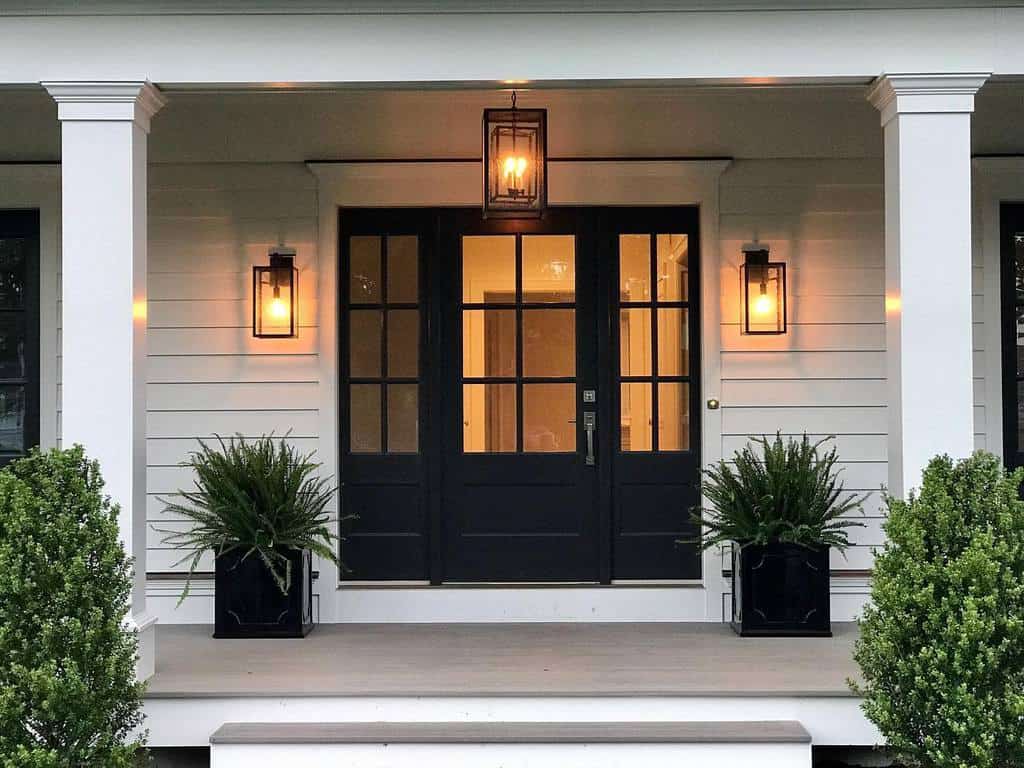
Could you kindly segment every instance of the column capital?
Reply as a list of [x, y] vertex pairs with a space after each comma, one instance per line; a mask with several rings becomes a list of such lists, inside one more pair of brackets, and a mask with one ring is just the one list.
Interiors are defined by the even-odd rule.
[[61, 81], [40, 83], [58, 104], [58, 120], [63, 121], [133, 121], [148, 133], [151, 117], [165, 105], [166, 100], [157, 88], [147, 81]]
[[949, 74], [884, 74], [875, 80], [867, 95], [868, 100], [880, 111], [882, 126], [899, 114], [921, 113], [971, 113], [974, 107], [974, 95], [989, 77], [989, 73], [953, 73]]

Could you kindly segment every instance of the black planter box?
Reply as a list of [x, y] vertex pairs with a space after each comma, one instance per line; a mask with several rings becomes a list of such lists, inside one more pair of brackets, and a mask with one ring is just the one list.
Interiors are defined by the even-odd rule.
[[243, 561], [244, 550], [238, 549], [217, 557], [215, 563], [215, 623], [214, 638], [302, 638], [312, 630], [312, 578], [311, 555], [309, 551], [290, 550], [283, 552], [291, 562], [291, 579], [288, 594], [283, 594], [260, 558], [253, 553]]
[[732, 578], [732, 627], [740, 636], [790, 636], [831, 637], [829, 581], [829, 547], [810, 548], [792, 544], [775, 543], [767, 545], [734, 546]]

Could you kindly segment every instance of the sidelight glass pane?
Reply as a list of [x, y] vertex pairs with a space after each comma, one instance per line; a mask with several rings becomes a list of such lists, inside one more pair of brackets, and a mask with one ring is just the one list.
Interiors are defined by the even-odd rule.
[[27, 249], [27, 242], [20, 238], [0, 238], [0, 308], [9, 309], [20, 309], [24, 306], [25, 272]]
[[647, 308], [623, 308], [620, 312], [620, 376], [649, 376], [652, 372], [652, 355], [651, 310]]
[[417, 378], [419, 369], [419, 310], [389, 310], [387, 318], [387, 354], [388, 376]]
[[462, 240], [462, 294], [464, 303], [514, 303], [516, 286], [515, 265], [515, 236], [509, 235], [499, 236], [465, 236]]
[[349, 315], [349, 376], [357, 378], [366, 378], [379, 377], [381, 373], [382, 315], [380, 310], [352, 310]]
[[682, 451], [689, 450], [689, 384], [674, 382], [659, 382], [658, 387], [658, 397], [659, 451]]
[[688, 376], [688, 356], [687, 352], [688, 344], [687, 310], [680, 308], [659, 308], [657, 312], [658, 320], [658, 373], [662, 376]]
[[575, 309], [536, 309], [522, 311], [523, 363], [523, 375], [529, 377], [570, 377], [575, 375], [576, 365], [575, 342]]
[[623, 382], [620, 391], [620, 447], [623, 452], [652, 451], [653, 384], [649, 382]]
[[25, 411], [25, 386], [0, 386], [0, 452], [4, 453], [15, 452], [23, 452], [26, 448], [24, 441]]
[[381, 287], [381, 238], [377, 236], [352, 236], [349, 240], [350, 249], [349, 260], [349, 281], [350, 301], [354, 304], [377, 303], [382, 302]]
[[410, 235], [388, 236], [387, 241], [387, 302], [392, 303], [416, 303], [418, 299], [418, 237]]
[[688, 274], [688, 236], [679, 234], [658, 234], [656, 238], [658, 291], [657, 298], [662, 301], [683, 301], [687, 300]]
[[24, 313], [0, 313], [0, 379], [13, 379], [24, 378], [27, 373], [25, 365], [25, 353], [26, 333]]
[[651, 269], [650, 256], [650, 235], [642, 235], [624, 234], [619, 236], [619, 267], [620, 297], [622, 301], [645, 302], [651, 300], [650, 285]]
[[418, 384], [388, 384], [387, 389], [387, 407], [388, 411], [387, 430], [387, 449], [389, 453], [414, 453], [418, 451]]
[[473, 383], [463, 385], [463, 451], [467, 453], [503, 453], [516, 451], [517, 415], [515, 385], [510, 383], [493, 384]]
[[522, 300], [527, 303], [569, 303], [575, 301], [575, 237], [571, 235], [553, 235], [551, 236], [523, 236], [522, 241]]
[[350, 450], [354, 453], [381, 453], [381, 386], [377, 384], [352, 384], [350, 388]]
[[572, 383], [523, 384], [523, 448], [525, 452], [574, 452], [576, 448], [576, 385]]
[[514, 310], [463, 310], [463, 377], [513, 377], [516, 371], [516, 314]]

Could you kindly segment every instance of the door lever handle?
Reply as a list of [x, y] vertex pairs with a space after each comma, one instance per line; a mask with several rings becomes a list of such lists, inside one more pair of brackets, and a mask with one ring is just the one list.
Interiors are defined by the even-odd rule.
[[592, 411], [587, 411], [583, 413], [584, 425], [584, 429], [586, 437], [586, 448], [585, 465], [590, 466], [596, 465], [594, 440], [596, 428], [596, 413]]

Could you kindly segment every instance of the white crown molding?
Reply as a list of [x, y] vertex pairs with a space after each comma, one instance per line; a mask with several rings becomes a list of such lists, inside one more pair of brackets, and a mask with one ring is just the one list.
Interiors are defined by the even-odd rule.
[[166, 104], [166, 100], [157, 88], [147, 81], [56, 81], [40, 83], [58, 104], [58, 120], [62, 121], [132, 121], [148, 132], [151, 118]]
[[952, 74], [885, 74], [876, 79], [868, 91], [867, 98], [881, 113], [881, 122], [883, 126], [898, 114], [953, 113], [971, 113], [974, 107], [974, 96], [990, 76], [990, 73], [956, 73]]

